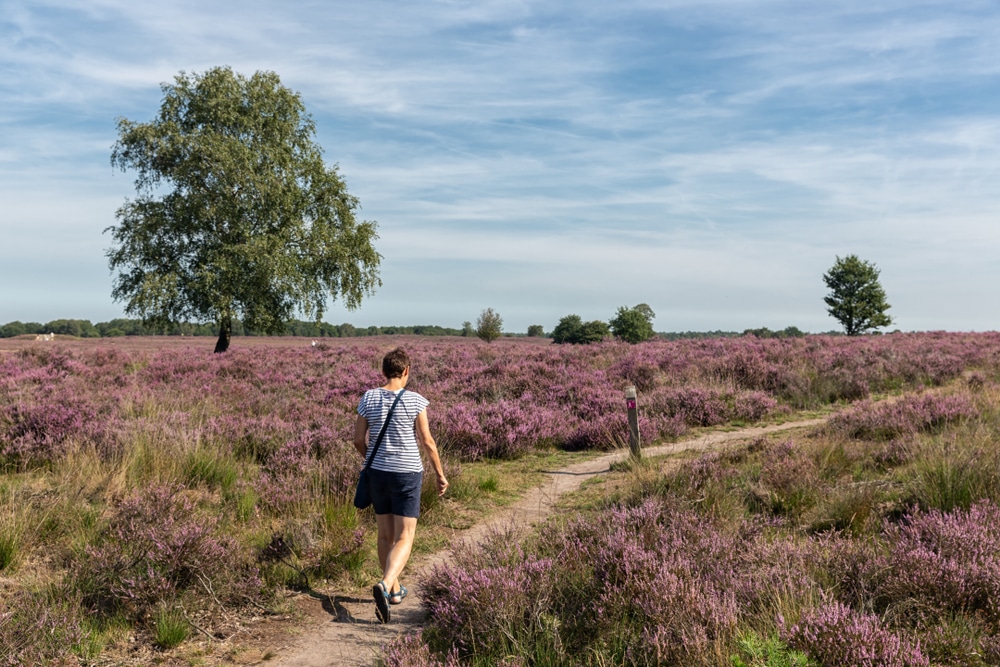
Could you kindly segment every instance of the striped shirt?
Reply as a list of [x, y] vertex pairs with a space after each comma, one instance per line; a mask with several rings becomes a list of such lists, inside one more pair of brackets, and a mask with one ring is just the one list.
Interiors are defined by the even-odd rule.
[[[397, 404], [376, 456], [371, 465], [373, 469], [390, 472], [423, 472], [423, 466], [415, 433], [415, 419], [429, 404], [428, 400], [416, 392], [406, 391]], [[364, 417], [368, 423], [368, 444], [365, 460], [367, 461], [387, 415], [398, 393], [380, 388], [369, 390], [362, 396], [357, 409], [358, 414]]]

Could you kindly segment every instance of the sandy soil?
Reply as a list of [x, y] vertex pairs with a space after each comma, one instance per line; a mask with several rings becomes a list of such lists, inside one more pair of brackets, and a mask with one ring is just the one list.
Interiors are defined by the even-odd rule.
[[[298, 602], [309, 619], [299, 635], [285, 644], [271, 648], [274, 657], [265, 664], [283, 667], [368, 667], [375, 664], [382, 645], [400, 634], [417, 632], [425, 620], [425, 612], [421, 604], [419, 585], [422, 575], [435, 566], [449, 561], [450, 551], [444, 551], [410, 563], [408, 579], [415, 584], [403, 604], [392, 607], [392, 623], [384, 625], [376, 621], [371, 597], [357, 598], [333, 594], [332, 598], [305, 597]], [[491, 531], [506, 525], [531, 525], [539, 522], [552, 514], [560, 496], [578, 489], [588, 479], [609, 472], [611, 464], [628, 456], [628, 451], [616, 451], [592, 460], [548, 473], [548, 483], [531, 490], [513, 506], [460, 534], [457, 540], [476, 542]], [[763, 435], [817, 426], [823, 423], [823, 418], [768, 426], [712, 433], [696, 439], [644, 449], [646, 455], [663, 455], [689, 451], [715, 450], [739, 444]]]

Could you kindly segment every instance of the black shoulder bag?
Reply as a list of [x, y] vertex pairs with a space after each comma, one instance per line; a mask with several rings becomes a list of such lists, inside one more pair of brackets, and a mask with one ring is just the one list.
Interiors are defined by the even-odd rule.
[[402, 388], [396, 396], [395, 400], [390, 408], [385, 421], [378, 435], [371, 454], [362, 470], [361, 470], [353, 503], [358, 509], [364, 509], [368, 507], [372, 504], [368, 474], [368, 470], [377, 453], [386, 431], [394, 410], [405, 390]]

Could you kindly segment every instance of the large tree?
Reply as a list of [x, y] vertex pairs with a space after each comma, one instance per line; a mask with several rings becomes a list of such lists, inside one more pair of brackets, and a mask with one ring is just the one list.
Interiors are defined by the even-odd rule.
[[115, 300], [126, 301], [125, 311], [150, 323], [164, 324], [190, 319], [219, 322], [220, 332], [215, 352], [228, 349], [233, 318], [240, 318], [249, 330], [279, 334], [298, 311], [319, 322], [329, 299], [339, 298], [352, 310], [381, 283], [378, 272], [381, 256], [374, 248], [377, 223], [354, 218], [360, 202], [349, 194], [336, 166], [325, 165], [320, 146], [314, 141], [315, 127], [298, 94], [282, 85], [275, 72], [258, 72], [247, 78], [224, 66], [199, 74], [179, 74], [171, 84], [162, 84], [163, 98], [158, 116], [146, 124], [118, 118], [118, 138], [111, 153], [112, 166], [136, 171], [136, 199], [128, 200], [116, 213], [118, 225], [109, 227], [115, 244], [107, 253], [112, 271], [118, 271], [112, 294]]
[[825, 298], [829, 314], [842, 324], [848, 336], [856, 336], [877, 328], [890, 325], [893, 320], [885, 313], [891, 306], [887, 303], [885, 292], [879, 281], [880, 272], [875, 265], [859, 258], [853, 254], [843, 258], [837, 257], [834, 266], [822, 277], [831, 291]]

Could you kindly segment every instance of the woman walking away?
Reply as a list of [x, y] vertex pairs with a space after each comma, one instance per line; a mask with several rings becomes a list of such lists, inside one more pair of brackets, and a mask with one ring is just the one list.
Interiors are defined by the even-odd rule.
[[378, 531], [378, 555], [383, 574], [381, 580], [372, 587], [378, 620], [384, 623], [390, 622], [390, 605], [400, 604], [409, 591], [399, 583], [399, 577], [410, 556], [420, 507], [423, 467], [418, 446], [422, 447], [436, 475], [438, 494], [443, 496], [449, 485], [444, 473], [435, 442], [429, 430], [427, 408], [429, 401], [418, 393], [404, 390], [410, 376], [410, 360], [403, 348], [396, 348], [383, 357], [382, 370], [387, 382], [383, 387], [366, 391], [359, 403], [353, 443], [366, 462], [370, 457], [379, 433], [388, 419], [383, 437], [368, 470], [368, 478]]

